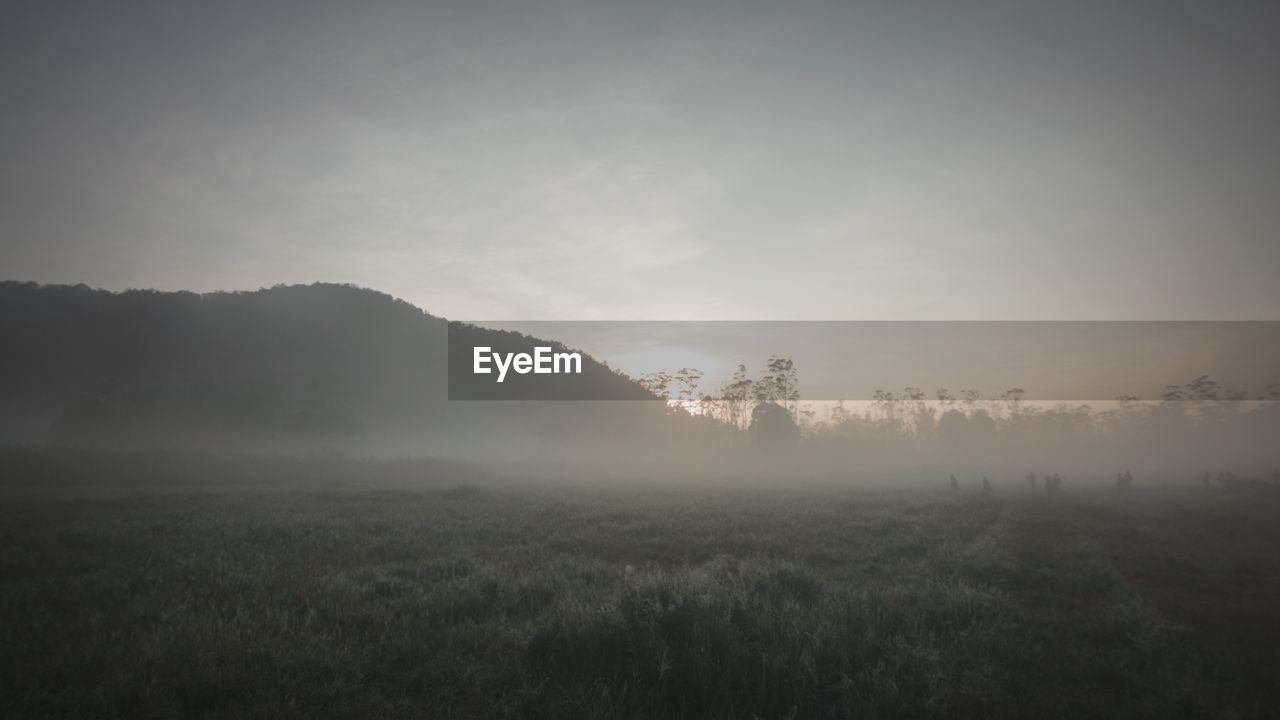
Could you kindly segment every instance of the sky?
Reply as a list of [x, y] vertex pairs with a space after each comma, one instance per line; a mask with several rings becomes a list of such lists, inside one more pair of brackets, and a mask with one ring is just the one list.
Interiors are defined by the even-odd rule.
[[[931, 400], [937, 388], [950, 388], [954, 397], [971, 388], [990, 400], [1013, 388], [1023, 389], [1027, 400], [1079, 403], [1108, 402], [1125, 395], [1155, 401], [1171, 386], [1208, 375], [1223, 386], [1222, 397], [1242, 392], [1242, 399], [1255, 400], [1270, 393], [1280, 365], [1280, 322], [967, 321], [669, 322], [659, 321], [530, 321], [506, 323], [501, 327], [537, 338], [550, 338], [586, 352], [635, 377], [662, 370], [672, 373], [684, 367], [701, 371], [703, 391], [726, 386], [741, 363], [752, 377], [760, 377], [770, 356], [781, 354], [795, 362], [803, 398], [823, 400], [871, 400], [877, 390], [899, 392], [908, 387], [922, 388]], [[479, 384], [484, 391], [501, 391], [486, 377]], [[465, 371], [470, 372], [470, 352], [463, 352]], [[526, 353], [539, 343], [530, 339]]]
[[436, 315], [459, 319], [754, 320], [1269, 320], [1280, 306], [1280, 4], [1244, 2], [663, 2], [550, 0], [427, 2], [0, 2], [0, 278], [123, 288], [230, 290], [319, 281], [356, 283], [403, 298]]

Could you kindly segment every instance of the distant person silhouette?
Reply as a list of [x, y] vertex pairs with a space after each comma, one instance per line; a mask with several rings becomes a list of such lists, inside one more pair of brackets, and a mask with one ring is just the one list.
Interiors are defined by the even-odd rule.
[[983, 492], [989, 494], [992, 490], [990, 482], [988, 476], [983, 476], [982, 481], [982, 488]]
[[1030, 489], [1035, 490], [1037, 486], [1037, 477], [1035, 472], [1029, 472], [1026, 476], [1026, 480], [1028, 485]]
[[958, 492], [960, 488], [958, 481], [955, 475], [951, 473], [950, 478], [950, 487], [953, 492]]

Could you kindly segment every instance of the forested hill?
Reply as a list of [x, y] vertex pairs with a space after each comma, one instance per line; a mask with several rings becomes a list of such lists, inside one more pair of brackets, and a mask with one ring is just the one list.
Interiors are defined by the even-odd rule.
[[[448, 403], [446, 390], [447, 322], [389, 295], [348, 285], [324, 284], [282, 286], [250, 292], [189, 293], [142, 290], [112, 292], [81, 286], [44, 286], [33, 283], [1, 282], [0, 287], [0, 442], [52, 442], [72, 444], [143, 446], [250, 446], [364, 445], [395, 437], [427, 442], [448, 432], [495, 431], [502, 425], [541, 435], [563, 433], [575, 423], [560, 407], [515, 403]], [[644, 396], [643, 388], [583, 354], [584, 397], [605, 390], [612, 396]], [[492, 335], [495, 346], [510, 345], [511, 334], [467, 326], [470, 337]]]

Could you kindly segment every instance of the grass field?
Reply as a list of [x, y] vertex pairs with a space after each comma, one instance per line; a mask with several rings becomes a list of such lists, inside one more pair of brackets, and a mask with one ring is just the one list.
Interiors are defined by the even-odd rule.
[[1280, 672], [1280, 497], [1143, 488], [1126, 495], [1096, 490], [1050, 496], [1026, 491], [952, 495], [944, 490], [527, 489], [202, 491], [189, 487], [174, 493], [137, 492], [75, 497], [23, 493], [0, 500], [0, 717], [762, 718], [963, 717], [1266, 717], [1280, 700], [1274, 680]]

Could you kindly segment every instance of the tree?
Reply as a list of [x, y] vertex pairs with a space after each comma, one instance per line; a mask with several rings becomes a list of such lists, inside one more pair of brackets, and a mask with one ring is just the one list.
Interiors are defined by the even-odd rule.
[[752, 436], [758, 447], [769, 450], [781, 450], [791, 448], [799, 443], [800, 429], [790, 411], [775, 402], [764, 402], [753, 407], [750, 429]]
[[798, 377], [793, 360], [789, 357], [775, 356], [768, 358], [764, 375], [755, 385], [757, 402], [773, 402], [784, 408], [795, 417], [799, 398]]
[[728, 424], [736, 429], [742, 429], [749, 416], [750, 406], [755, 395], [754, 384], [750, 378], [745, 365], [739, 364], [729, 381], [721, 387], [720, 398], [725, 409], [725, 420]]
[[898, 426], [897, 407], [898, 398], [896, 394], [890, 391], [886, 391], [878, 389], [874, 391], [872, 401], [873, 405], [879, 412], [883, 420], [891, 427], [896, 430]]
[[967, 440], [967, 431], [968, 419], [962, 411], [952, 408], [943, 412], [936, 426], [936, 434], [938, 438], [949, 446], [956, 447], [963, 446]]
[[694, 401], [697, 396], [697, 386], [703, 376], [703, 372], [692, 368], [685, 367], [677, 371], [673, 378], [676, 391], [675, 399], [680, 407], [687, 410], [694, 405]]
[[1215, 401], [1220, 399], [1221, 386], [1207, 375], [1203, 375], [1187, 384], [1187, 398], [1193, 401], [1201, 402], [1208, 401]]
[[850, 420], [852, 416], [850, 412], [845, 406], [845, 401], [842, 399], [837, 401], [834, 407], [830, 410], [829, 419], [832, 425], [840, 425]]
[[1010, 419], [1016, 420], [1019, 416], [1021, 412], [1021, 404], [1025, 395], [1025, 390], [1018, 387], [1007, 390], [1000, 397], [1006, 412]]
[[673, 379], [670, 373], [663, 371], [658, 371], [641, 375], [637, 382], [652, 394], [665, 401], [670, 400], [670, 389]]
[[902, 399], [908, 409], [913, 432], [916, 438], [925, 438], [931, 435], [934, 428], [936, 410], [928, 404], [925, 398], [927, 394], [922, 389], [908, 386], [904, 389]]

